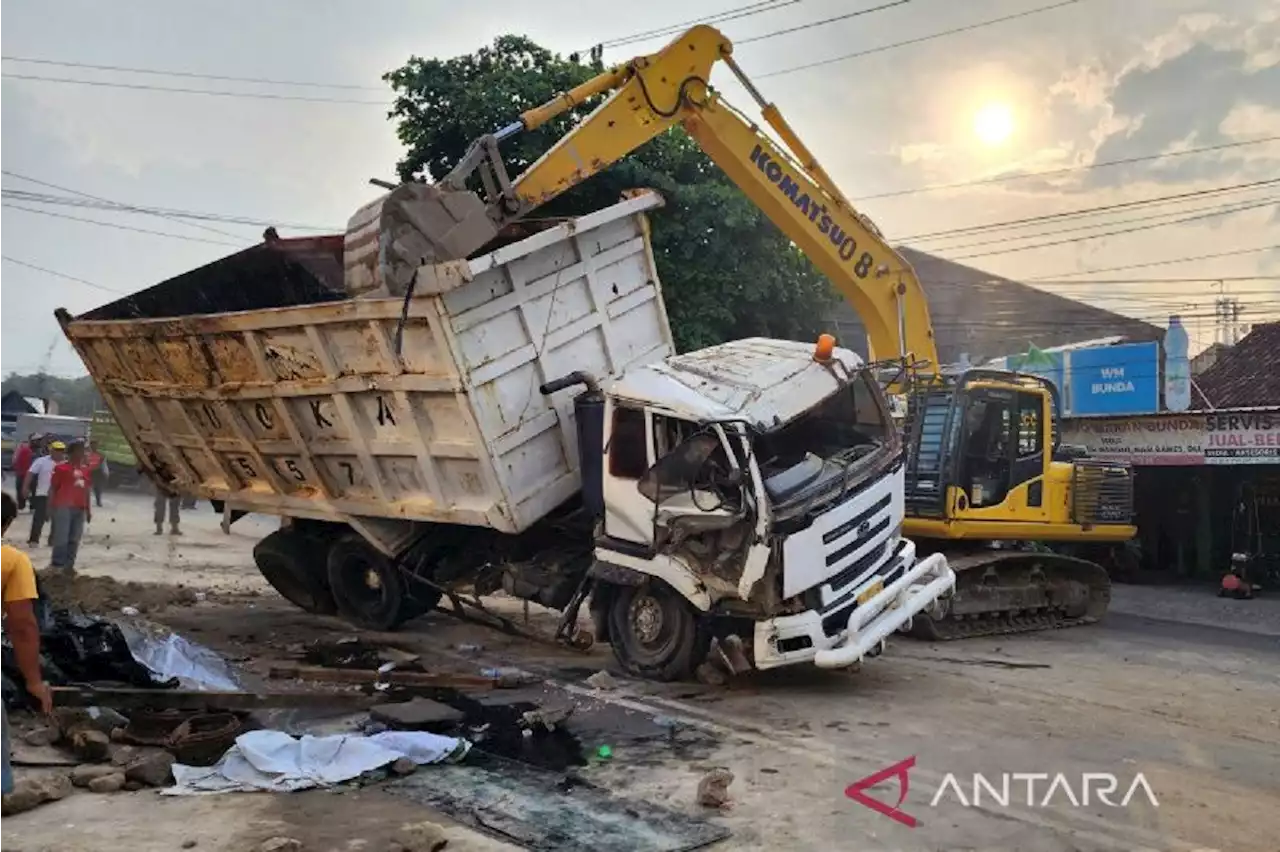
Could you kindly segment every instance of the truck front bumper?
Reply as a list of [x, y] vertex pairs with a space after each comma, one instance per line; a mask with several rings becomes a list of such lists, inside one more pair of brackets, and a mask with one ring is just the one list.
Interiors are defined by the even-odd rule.
[[951, 593], [955, 586], [955, 575], [942, 554], [934, 554], [915, 562], [898, 577], [852, 610], [843, 629], [829, 637], [823, 614], [815, 609], [756, 623], [754, 636], [754, 660], [757, 668], [764, 669], [810, 661], [822, 668], [835, 669], [847, 667], [880, 650], [888, 636], [909, 624], [914, 616], [935, 604], [938, 599]]

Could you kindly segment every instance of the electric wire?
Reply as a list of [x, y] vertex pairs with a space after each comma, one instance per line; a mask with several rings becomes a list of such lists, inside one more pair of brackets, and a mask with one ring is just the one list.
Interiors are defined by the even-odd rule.
[[92, 288], [119, 295], [129, 295], [126, 291], [119, 290], [84, 279], [28, 262], [9, 255], [3, 255], [2, 259], [7, 262], [78, 283]]
[[1201, 147], [1096, 162], [1085, 165], [1003, 175], [944, 184], [934, 184], [855, 197], [851, 200], [861, 201], [902, 196], [960, 188], [993, 184], [1038, 177], [1045, 177], [1069, 174], [1123, 165], [1163, 160], [1271, 143], [1280, 141], [1280, 134], [1248, 140], [1242, 140]]
[[727, 21], [745, 18], [797, 4], [803, 0], [762, 0], [756, 2], [687, 20], [598, 42], [591, 46], [608, 49], [647, 40], [678, 32], [693, 26], [723, 23]]
[[202, 73], [179, 70], [171, 70], [78, 62], [6, 55], [0, 56], [0, 60], [19, 63], [156, 76], [164, 76], [232, 82], [286, 86], [386, 92], [386, 87], [354, 84], [316, 82]]
[[957, 34], [967, 32], [1077, 4], [1084, 0], [1062, 0], [1056, 3], [951, 29], [826, 59], [772, 71], [757, 75], [757, 79], [779, 76], [828, 65], [911, 45], [922, 43]]
[[2, 169], [0, 174], [41, 186], [67, 192], [80, 197], [117, 206], [124, 210], [165, 218], [209, 232], [237, 239], [242, 239], [239, 235], [206, 225], [181, 222], [178, 218], [173, 215], [160, 211], [154, 211], [131, 205], [124, 204], [105, 197], [88, 193], [68, 187], [42, 180], [7, 169]]
[[1160, 205], [1194, 199], [1206, 196], [1249, 190], [1280, 183], [1280, 177], [1260, 180], [1123, 202], [1079, 208], [1073, 210], [976, 225], [917, 234], [896, 238], [904, 242], [944, 239], [996, 230], [1012, 230], [1025, 226], [1063, 219], [1075, 218], [1153, 205]]
[[4, 208], [13, 209], [33, 214], [58, 218], [110, 228], [194, 242], [226, 246], [243, 249], [244, 245], [230, 242], [168, 232], [145, 229], [97, 220], [71, 216], [66, 214], [26, 207], [9, 202], [0, 204]]
[[861, 9], [848, 13], [761, 34], [745, 38], [733, 40], [735, 47], [753, 43], [850, 19], [904, 5], [912, 0], [893, 0], [877, 6]]
[[43, 76], [2, 72], [0, 78], [60, 84], [68, 84], [99, 87], [224, 97], [319, 103], [377, 106], [392, 106], [396, 102], [338, 98], [332, 97], [280, 94], [274, 93], [233, 91], [164, 86], [149, 84]]
[[[1015, 236], [1006, 236], [932, 249], [930, 253], [955, 251], [994, 245], [1004, 245], [1018, 241], [1071, 233], [1086, 230], [1138, 223], [1153, 223], [1140, 228], [1133, 228], [1097, 234], [1084, 234], [1075, 239], [1041, 244], [1036, 246], [1023, 246], [1009, 251], [1017, 251], [1115, 235], [1179, 224], [1280, 204], [1280, 195], [1251, 201], [1200, 208], [1189, 211], [1173, 211], [1110, 221], [1083, 224], [1061, 229], [1053, 229]], [[1155, 222], [1172, 216], [1183, 217], [1167, 221]], [[1191, 212], [1197, 215], [1183, 215]]]
[[1052, 247], [1114, 236], [1124, 235], [1167, 226], [1208, 219], [1273, 205], [1277, 203], [1277, 199], [1268, 199], [1262, 202], [1239, 206], [1232, 210], [1204, 213], [1164, 222], [1136, 226], [1122, 229], [1029, 245], [980, 252], [952, 257], [939, 256], [946, 260], [957, 261], [983, 257], [988, 257]]

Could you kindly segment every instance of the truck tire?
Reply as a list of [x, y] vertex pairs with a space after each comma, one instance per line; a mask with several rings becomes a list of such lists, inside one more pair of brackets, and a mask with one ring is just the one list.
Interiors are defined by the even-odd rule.
[[252, 550], [256, 566], [270, 585], [285, 598], [306, 612], [323, 615], [332, 615], [338, 611], [329, 584], [322, 544], [289, 528], [274, 531], [259, 542]]
[[688, 678], [705, 658], [710, 644], [710, 636], [696, 610], [667, 584], [659, 580], [653, 579], [641, 586], [616, 586], [609, 597], [608, 612], [609, 640], [617, 661], [630, 673], [647, 679], [666, 681]]
[[425, 586], [410, 588], [403, 571], [356, 532], [337, 539], [329, 550], [327, 564], [329, 581], [340, 617], [364, 629], [384, 631], [394, 630], [407, 621], [433, 609], [441, 595]]

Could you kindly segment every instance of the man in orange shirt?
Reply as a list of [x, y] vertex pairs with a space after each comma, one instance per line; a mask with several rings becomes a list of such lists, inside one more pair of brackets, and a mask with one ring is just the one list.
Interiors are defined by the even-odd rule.
[[[4, 542], [0, 547], [0, 587], [3, 601], [4, 631], [11, 641], [27, 693], [38, 702], [41, 711], [47, 714], [52, 711], [52, 694], [42, 675], [40, 661], [40, 636], [33, 603], [38, 596], [34, 571], [28, 555]], [[12, 790], [13, 784], [10, 762], [9, 732], [6, 713], [3, 718], [3, 741], [0, 745], [3, 761], [3, 792], [7, 794]], [[16, 502], [6, 493], [1, 496], [3, 531], [7, 530], [18, 513]]]
[[53, 518], [53, 550], [50, 564], [54, 569], [74, 570], [75, 561], [85, 524], [91, 521], [91, 472], [84, 460], [85, 450], [83, 442], [75, 442], [70, 449], [68, 459], [55, 467], [50, 488], [49, 503]]
[[110, 475], [109, 464], [97, 447], [96, 442], [91, 440], [88, 445], [86, 461], [91, 473], [92, 487], [95, 504], [98, 508], [102, 506], [102, 494]]

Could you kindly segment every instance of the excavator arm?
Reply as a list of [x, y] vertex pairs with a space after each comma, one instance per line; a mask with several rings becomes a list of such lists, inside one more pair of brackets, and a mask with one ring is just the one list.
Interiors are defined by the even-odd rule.
[[[802, 250], [855, 308], [866, 328], [872, 359], [904, 359], [917, 373], [936, 374], [937, 353], [924, 292], [911, 266], [886, 242], [872, 222], [854, 209], [772, 104], [766, 102], [732, 58], [732, 44], [713, 27], [699, 26], [686, 32], [661, 51], [615, 67], [521, 115], [518, 121], [475, 141], [457, 167], [436, 185], [405, 184], [383, 202], [379, 232], [392, 235], [378, 256], [385, 276], [407, 287], [418, 265], [461, 260], [495, 237], [498, 231], [602, 170], [675, 125], [681, 125], [728, 177]], [[596, 96], [608, 93], [604, 102], [513, 181], [507, 175], [498, 149], [501, 140], [538, 126]], [[757, 102], [767, 123], [781, 138], [789, 152], [729, 105], [708, 84], [715, 63], [725, 62]], [[467, 189], [477, 173], [486, 198]]]

